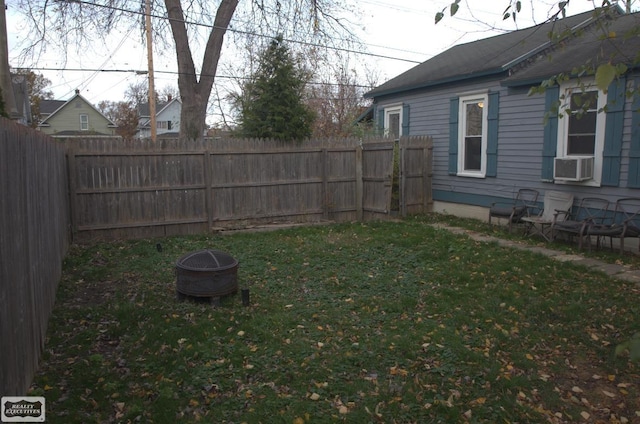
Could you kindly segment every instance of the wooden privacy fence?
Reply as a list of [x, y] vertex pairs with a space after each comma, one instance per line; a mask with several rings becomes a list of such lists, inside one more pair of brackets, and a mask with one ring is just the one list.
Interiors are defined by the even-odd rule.
[[21, 396], [25, 394], [37, 369], [41, 351], [44, 345], [48, 319], [54, 304], [57, 286], [62, 272], [62, 262], [69, 245], [69, 218], [66, 157], [64, 147], [55, 143], [49, 136], [0, 117], [0, 366], [0, 393], [4, 396]]
[[324, 220], [343, 221], [380, 219], [390, 215], [394, 168], [394, 150], [399, 161], [396, 185], [400, 187], [400, 214], [428, 211], [431, 204], [431, 140], [427, 138], [408, 138], [395, 142], [382, 139], [363, 142], [356, 139], [312, 140], [299, 144], [272, 141], [227, 139], [202, 141], [160, 140], [153, 146], [148, 140], [126, 142], [109, 139], [68, 141], [70, 202], [74, 239], [81, 240], [96, 238], [133, 238], [196, 233], [218, 229], [276, 222], [312, 222]]

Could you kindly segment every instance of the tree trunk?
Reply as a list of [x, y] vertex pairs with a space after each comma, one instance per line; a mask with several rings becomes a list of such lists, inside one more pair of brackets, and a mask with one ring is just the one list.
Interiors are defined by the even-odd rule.
[[207, 42], [200, 77], [198, 81], [188, 39], [183, 10], [179, 0], [164, 0], [174, 38], [178, 65], [178, 83], [182, 104], [180, 123], [180, 135], [189, 139], [198, 139], [203, 137], [206, 126], [206, 113], [209, 98], [211, 94], [226, 30], [235, 12], [239, 0], [222, 0], [218, 8], [212, 29]]

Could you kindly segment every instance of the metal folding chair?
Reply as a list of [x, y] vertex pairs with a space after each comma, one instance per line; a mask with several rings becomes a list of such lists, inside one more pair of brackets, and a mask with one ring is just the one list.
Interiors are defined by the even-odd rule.
[[[546, 241], [551, 241], [553, 235], [551, 231], [551, 227], [553, 223], [559, 220], [565, 220], [572, 206], [574, 197], [571, 193], [555, 191], [546, 191], [543, 203], [543, 210], [536, 216], [523, 217], [522, 221], [526, 224], [525, 235], [533, 235], [537, 234], [542, 236]], [[558, 217], [559, 213], [562, 213], [562, 216]]]
[[495, 202], [491, 204], [489, 211], [489, 224], [492, 224], [492, 218], [504, 219], [508, 220], [508, 227], [510, 233], [512, 229], [512, 225], [520, 223], [523, 217], [530, 216], [530, 210], [534, 209], [539, 195], [539, 191], [532, 189], [519, 189], [513, 202]]
[[589, 250], [591, 246], [591, 236], [590, 229], [604, 225], [610, 217], [609, 214], [609, 201], [605, 199], [593, 197], [582, 198], [577, 208], [571, 213], [567, 213], [566, 219], [560, 219], [563, 212], [558, 212], [555, 220], [551, 227], [551, 238], [555, 239], [557, 235], [562, 234], [567, 235], [571, 242], [575, 236], [578, 238], [578, 248], [582, 249], [583, 240], [588, 240]]

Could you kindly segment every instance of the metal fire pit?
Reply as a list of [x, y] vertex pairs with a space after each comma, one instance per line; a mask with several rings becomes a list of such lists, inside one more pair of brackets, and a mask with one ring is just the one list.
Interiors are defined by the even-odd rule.
[[227, 295], [236, 293], [238, 289], [237, 275], [238, 261], [225, 252], [214, 250], [201, 250], [186, 254], [176, 262], [176, 290], [179, 298], [184, 298], [184, 296], [207, 297], [214, 299]]

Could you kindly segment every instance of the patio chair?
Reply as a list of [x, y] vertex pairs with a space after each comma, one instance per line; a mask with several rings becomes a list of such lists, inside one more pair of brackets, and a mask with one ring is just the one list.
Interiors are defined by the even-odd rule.
[[564, 221], [567, 217], [573, 203], [574, 196], [570, 193], [555, 191], [547, 191], [544, 196], [543, 209], [538, 216], [523, 217], [522, 221], [526, 224], [525, 235], [532, 235], [537, 234], [541, 236], [547, 241], [551, 241], [552, 237], [551, 226], [556, 222]]
[[513, 202], [495, 202], [491, 204], [489, 211], [489, 224], [492, 224], [492, 218], [504, 219], [508, 220], [508, 227], [510, 233], [513, 226], [511, 225], [520, 223], [522, 218], [530, 215], [530, 210], [536, 207], [536, 203], [539, 195], [539, 191], [532, 189], [519, 189]]
[[613, 217], [608, 225], [595, 226], [589, 229], [589, 234], [601, 237], [609, 237], [612, 250], [613, 248], [613, 239], [617, 237], [620, 241], [620, 253], [624, 253], [625, 239], [630, 238], [640, 238], [640, 198], [629, 197], [631, 198], [622, 198], [617, 200]]
[[[551, 226], [551, 238], [555, 239], [557, 235], [563, 234], [568, 236], [570, 243], [576, 236], [578, 239], [578, 248], [582, 250], [583, 240], [588, 240], [589, 250], [591, 247], [591, 236], [596, 235], [589, 232], [590, 227], [602, 227], [610, 219], [609, 212], [609, 201], [605, 199], [593, 197], [586, 197], [581, 199], [580, 203], [573, 213], [559, 211], [554, 221]], [[565, 219], [559, 219], [563, 213], [567, 215]], [[599, 244], [599, 236], [596, 243]]]

